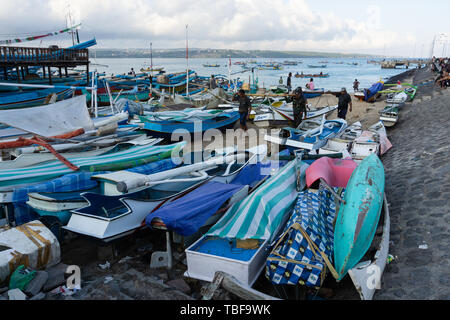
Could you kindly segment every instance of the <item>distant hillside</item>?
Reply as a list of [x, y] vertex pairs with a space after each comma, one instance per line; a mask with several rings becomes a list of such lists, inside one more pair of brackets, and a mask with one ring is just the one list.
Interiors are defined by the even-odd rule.
[[[239, 50], [217, 49], [198, 49], [194, 48], [189, 50], [189, 58], [236, 58], [284, 58], [288, 59], [299, 58], [361, 58], [370, 57], [370, 55], [354, 54], [329, 53], [319, 52], [293, 51], [250, 50]], [[149, 58], [150, 54], [150, 49], [90, 49], [91, 53], [91, 56], [95, 56], [98, 58]], [[186, 49], [153, 49], [153, 58], [186, 58]]]

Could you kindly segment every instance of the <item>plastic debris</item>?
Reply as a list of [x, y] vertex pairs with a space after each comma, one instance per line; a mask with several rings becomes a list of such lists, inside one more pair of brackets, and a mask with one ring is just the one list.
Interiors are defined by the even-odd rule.
[[389, 254], [387, 258], [387, 264], [389, 264], [395, 260], [394, 256], [390, 254]]
[[109, 261], [105, 261], [107, 262], [104, 264], [99, 264], [99, 267], [103, 270], [109, 269], [110, 268], [110, 264]]
[[105, 277], [104, 284], [106, 284], [112, 281], [113, 279], [114, 278], [110, 276], [106, 276], [108, 277]]
[[119, 261], [120, 265], [121, 264], [133, 259], [133, 257], [125, 256], [127, 257], [125, 257], [120, 260]]
[[74, 287], [72, 290], [67, 288], [64, 284], [63, 286], [58, 287], [49, 292], [51, 293], [50, 294], [56, 295], [57, 294], [62, 294], [65, 296], [70, 296], [77, 292], [81, 290], [81, 287], [78, 285], [74, 286]]

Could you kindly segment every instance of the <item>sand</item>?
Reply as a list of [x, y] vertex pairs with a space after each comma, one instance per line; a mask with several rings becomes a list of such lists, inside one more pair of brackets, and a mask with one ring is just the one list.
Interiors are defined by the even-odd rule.
[[[264, 135], [272, 130], [274, 135], [282, 127], [289, 126], [288, 124], [284, 125], [261, 129], [254, 125], [252, 121], [248, 121], [248, 127], [249, 131], [246, 134], [239, 130], [239, 123], [235, 124], [233, 135], [228, 137], [224, 134], [221, 139], [213, 139], [194, 142], [189, 142], [185, 149], [186, 152], [193, 151], [209, 150], [217, 148], [229, 147], [237, 145], [239, 150], [243, 150], [252, 147], [263, 144], [267, 145], [269, 154], [273, 150], [278, 151], [279, 146], [269, 143], [264, 140]], [[346, 121], [350, 125], [360, 120], [364, 131], [379, 121], [379, 111], [383, 110], [386, 106], [385, 95], [382, 95], [377, 101], [372, 103], [361, 101], [353, 95], [355, 93], [349, 92], [352, 98], [352, 112], [348, 111]], [[337, 105], [338, 99], [333, 95], [329, 94], [325, 94], [320, 97], [308, 99], [308, 103], [314, 108]], [[404, 83], [411, 83], [413, 80], [411, 73], [405, 72], [404, 77], [399, 76]], [[337, 119], [337, 110], [327, 116], [327, 120]]]

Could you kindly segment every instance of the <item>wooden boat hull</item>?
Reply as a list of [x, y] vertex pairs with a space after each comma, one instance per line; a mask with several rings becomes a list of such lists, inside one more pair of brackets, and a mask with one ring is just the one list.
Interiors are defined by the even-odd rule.
[[380, 216], [383, 202], [385, 182], [385, 176], [383, 164], [376, 155], [371, 155], [363, 160], [353, 173], [348, 183], [344, 197], [345, 203], [341, 204], [336, 222], [334, 236], [334, 261], [337, 273], [339, 274], [338, 281], [342, 280], [349, 270], [356, 265], [368, 250], [375, 234]]

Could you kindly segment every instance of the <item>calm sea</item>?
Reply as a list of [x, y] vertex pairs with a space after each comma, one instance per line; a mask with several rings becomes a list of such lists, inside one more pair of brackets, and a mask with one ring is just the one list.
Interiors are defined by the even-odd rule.
[[[295, 66], [283, 66], [283, 70], [255, 70], [254, 78], [258, 80], [260, 86], [267, 87], [278, 84], [281, 76], [285, 85], [289, 72], [296, 73], [313, 74], [317, 74], [321, 72], [330, 74], [330, 78], [315, 78], [316, 88], [324, 88], [327, 90], [338, 90], [342, 87], [346, 87], [349, 92], [353, 92], [353, 83], [356, 78], [360, 83], [360, 88], [368, 88], [374, 83], [381, 79], [385, 80], [407, 70], [404, 69], [381, 69], [380, 64], [368, 64], [366, 59], [356, 59], [352, 58], [338, 59], [310, 58], [298, 59], [252, 59], [260, 63], [272, 61], [280, 63], [286, 60], [292, 61], [303, 62]], [[128, 73], [132, 67], [138, 73], [142, 67], [146, 67], [150, 65], [150, 59], [140, 58], [129, 59], [127, 58], [112, 58], [98, 59], [92, 58], [91, 62], [95, 64], [107, 65], [109, 67], [99, 66], [95, 65], [91, 67], [100, 72], [106, 72], [107, 75]], [[201, 76], [209, 76], [213, 74], [221, 74], [228, 77], [228, 59], [189, 59], [189, 68], [195, 71]], [[164, 70], [168, 73], [186, 71], [186, 59], [177, 59], [173, 58], [163, 59], [153, 59], [154, 66], [164, 67]], [[239, 78], [247, 83], [252, 74], [251, 72], [241, 73], [237, 73], [243, 70], [240, 65], [232, 65], [231, 71], [233, 79]], [[293, 88], [300, 86], [304, 87], [309, 80], [305, 78], [295, 78], [293, 75], [292, 82]], [[308, 68], [308, 65], [322, 65], [321, 61], [326, 61], [327, 67], [322, 69], [312, 68]], [[219, 64], [221, 67], [213, 68], [209, 68], [202, 66], [205, 64]], [[250, 59], [232, 59], [232, 63], [239, 61], [246, 62]], [[349, 65], [355, 62], [359, 65]]]

